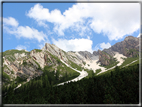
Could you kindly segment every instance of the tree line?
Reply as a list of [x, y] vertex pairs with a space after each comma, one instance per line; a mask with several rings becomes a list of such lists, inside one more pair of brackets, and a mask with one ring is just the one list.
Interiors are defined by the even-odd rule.
[[[79, 81], [75, 82], [65, 83], [64, 85], [58, 86], [53, 87], [53, 82], [55, 85], [55, 81], [51, 80], [53, 79], [51, 75], [48, 71], [44, 71], [47, 72], [42, 76], [30, 81], [26, 84], [23, 85], [18, 89], [14, 91], [11, 91], [11, 89], [7, 89], [9, 90], [3, 88], [3, 94], [5, 90], [9, 93], [2, 99], [3, 104], [138, 104], [139, 102], [139, 64], [138, 64], [124, 68], [117, 67], [113, 70], [107, 74], [103, 75], [94, 76], [89, 78], [85, 78]], [[55, 77], [55, 80], [58, 80], [58, 72]]]

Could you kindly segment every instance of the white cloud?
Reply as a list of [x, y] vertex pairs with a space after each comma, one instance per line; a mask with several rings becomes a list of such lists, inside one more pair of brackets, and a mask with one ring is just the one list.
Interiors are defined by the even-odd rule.
[[13, 17], [9, 17], [7, 18], [3, 18], [3, 24], [5, 25], [9, 25], [15, 27], [17, 27], [19, 23], [18, 23], [17, 19], [16, 21]]
[[137, 37], [137, 38], [141, 36], [139, 35], [142, 35], [142, 34], [139, 34]]
[[48, 28], [48, 25], [43, 22], [45, 21], [39, 21], [38, 24], [39, 26], [43, 26], [44, 28]]
[[44, 38], [46, 38], [46, 35], [41, 31], [40, 33], [37, 29], [31, 28], [28, 26], [22, 27], [24, 26], [19, 26], [16, 31], [12, 32], [16, 35], [18, 36], [16, 37], [22, 37], [30, 39], [37, 39], [40, 43], [40, 41], [44, 41]]
[[[43, 8], [43, 6], [39, 4], [37, 4], [28, 11], [27, 16], [36, 20], [38, 23], [42, 21], [43, 23], [47, 21], [52, 23], [56, 26], [54, 26], [54, 31], [58, 32], [59, 35], [64, 35], [64, 31], [69, 28], [74, 28], [74, 30], [78, 30], [80, 32], [83, 30], [77, 28], [83, 28], [83, 26], [85, 30], [93, 29], [94, 32], [98, 33], [102, 33], [105, 35], [107, 35], [110, 40], [117, 40], [121, 38], [125, 35], [127, 34], [131, 34], [139, 29], [140, 19], [140, 7], [139, 3], [78, 3], [74, 5], [67, 10], [64, 11], [62, 15], [60, 11], [61, 10], [56, 9], [49, 12], [49, 9], [45, 8]], [[88, 20], [89, 24], [86, 25], [84, 22], [85, 22], [86, 18], [91, 18], [89, 19]], [[85, 27], [89, 28], [90, 29], [85, 29]], [[80, 35], [83, 35], [83, 33], [80, 33]]]
[[[46, 40], [44, 39], [47, 39], [46, 33], [45, 35], [42, 31], [40, 33], [37, 29], [31, 28], [28, 26], [18, 26], [18, 23], [17, 25], [15, 24], [11, 24], [13, 23], [10, 21], [8, 22], [11, 22], [11, 23], [8, 24], [11, 25], [15, 26], [16, 27], [9, 28], [9, 26], [5, 25], [3, 26], [5, 27], [3, 27], [5, 31], [16, 36], [18, 38], [22, 38], [20, 37], [31, 39], [35, 39], [39, 41], [39, 42], [44, 41]], [[16, 22], [17, 22], [16, 19], [15, 19], [11, 17], [10, 20], [12, 19], [13, 20]], [[8, 18], [3, 18], [6, 19]]]
[[106, 43], [106, 45], [104, 42], [100, 44], [101, 49], [103, 50], [104, 49], [109, 49], [107, 48], [111, 47], [110, 43]]
[[98, 49], [103, 50], [103, 49], [107, 49], [112, 46], [111, 45], [110, 43], [106, 43], [102, 42], [104, 43], [97, 44], [94, 49], [96, 51], [98, 51]]
[[88, 39], [87, 39], [81, 38], [83, 39], [70, 39], [72, 40], [60, 39], [58, 40], [52, 39], [53, 43], [54, 44], [60, 48], [67, 52], [68, 51], [88, 51], [92, 53], [93, 52], [92, 48], [92, 44], [93, 44], [92, 40]]
[[27, 48], [26, 47], [22, 45], [18, 45], [15, 49], [20, 50], [24, 50], [22, 49], [26, 50]]

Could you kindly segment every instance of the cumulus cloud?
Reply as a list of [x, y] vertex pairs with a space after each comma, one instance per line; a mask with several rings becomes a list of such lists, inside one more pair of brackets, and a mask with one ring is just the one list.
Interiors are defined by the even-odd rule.
[[94, 49], [96, 52], [99, 48], [100, 50], [107, 49], [112, 46], [111, 45], [108, 41], [107, 43], [102, 42], [104, 43], [97, 44]]
[[26, 50], [27, 49], [26, 46], [20, 45], [19, 45], [14, 49], [20, 50], [24, 50], [22, 49]]
[[44, 41], [44, 38], [46, 38], [46, 35], [41, 31], [40, 33], [37, 29], [31, 28], [28, 26], [22, 27], [24, 26], [19, 26], [16, 31], [13, 32], [13, 34], [14, 34], [18, 37], [22, 37], [30, 39], [37, 39], [40, 43], [40, 41]]
[[[9, 24], [10, 25], [15, 26], [11, 28], [8, 27], [10, 26], [4, 25], [4, 27], [3, 27], [6, 32], [14, 35], [18, 38], [22, 38], [20, 37], [31, 39], [35, 39], [39, 41], [39, 42], [44, 41], [46, 40], [44, 39], [47, 39], [46, 33], [45, 35], [42, 31], [40, 32], [36, 29], [32, 28], [28, 26], [18, 26], [18, 24], [14, 24], [14, 22], [17, 22], [16, 19], [15, 19], [11, 17], [9, 18], [3, 18], [7, 20], [4, 21], [8, 20], [6, 21], [8, 22], [12, 22], [10, 23]], [[5, 23], [7, 23], [5, 22], [3, 22]]]
[[93, 44], [92, 40], [88, 39], [81, 38], [83, 39], [70, 39], [72, 40], [60, 39], [58, 40], [52, 39], [53, 43], [54, 44], [60, 48], [66, 51], [66, 52], [69, 51], [88, 51], [92, 53], [93, 52], [92, 48], [92, 44]]
[[[117, 40], [121, 38], [125, 35], [127, 34], [131, 34], [139, 29], [140, 17], [140, 7], [139, 3], [77, 3], [68, 9], [63, 12], [63, 14], [61, 14], [61, 11], [57, 9], [55, 9], [51, 11], [50, 12], [48, 8], [44, 8], [42, 5], [38, 4], [37, 4], [28, 11], [27, 16], [34, 19], [39, 23], [41, 23], [41, 20], [44, 24], [46, 22], [50, 22], [54, 24], [54, 30], [56, 33], [57, 31], [59, 35], [64, 35], [64, 31], [69, 28], [74, 28], [74, 30], [85, 27], [90, 28], [83, 31], [91, 29], [95, 32], [98, 33], [102, 33], [107, 36], [111, 40]], [[89, 24], [86, 25], [85, 21], [88, 20]], [[84, 30], [79, 29], [79, 33], [80, 32]], [[82, 32], [81, 35], [83, 35]]]
[[106, 45], [104, 42], [100, 44], [101, 49], [104, 50], [102, 49], [106, 49], [110, 47], [111, 47], [110, 43], [106, 43]]
[[9, 17], [7, 18], [3, 18], [3, 24], [5, 25], [9, 25], [15, 27], [17, 27], [19, 23], [18, 23], [17, 19], [16, 21], [13, 17]]

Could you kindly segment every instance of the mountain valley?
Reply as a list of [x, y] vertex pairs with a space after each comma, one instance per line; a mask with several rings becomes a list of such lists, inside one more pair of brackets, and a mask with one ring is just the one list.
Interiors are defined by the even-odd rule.
[[[8, 89], [5, 87], [14, 87], [11, 89], [15, 89], [18, 86], [22, 88], [24, 85], [33, 83], [31, 82], [42, 78], [46, 80], [48, 79], [50, 86], [62, 85], [65, 84], [65, 87], [67, 82], [71, 82], [76, 81], [76, 82], [80, 80], [85, 81], [85, 79], [94, 77], [95, 74], [96, 78], [98, 76], [105, 73], [110, 72], [115, 69], [119, 66], [121, 67], [118, 69], [122, 69], [126, 66], [130, 65], [139, 64], [139, 50], [140, 44], [139, 46], [140, 37], [138, 38], [131, 36], [129, 36], [124, 39], [124, 41], [114, 44], [114, 45], [107, 49], [95, 51], [91, 54], [90, 52], [84, 51], [74, 52], [72, 51], [66, 52], [53, 44], [46, 43], [44, 47], [41, 49], [35, 49], [29, 52], [25, 50], [8, 50], [2, 53], [3, 56], [2, 83], [5, 88], [2, 90], [4, 90]], [[5, 91], [2, 92], [5, 94]], [[40, 80], [39, 83], [40, 85]], [[18, 85], [21, 84], [23, 85]]]

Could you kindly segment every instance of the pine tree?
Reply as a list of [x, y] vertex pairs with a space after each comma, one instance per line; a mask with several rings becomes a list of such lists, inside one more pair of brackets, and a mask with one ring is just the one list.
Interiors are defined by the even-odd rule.
[[59, 71], [57, 69], [56, 74], [56, 80], [59, 80]]
[[45, 85], [46, 87], [50, 87], [50, 83], [49, 82], [48, 77], [49, 76], [45, 75]]

